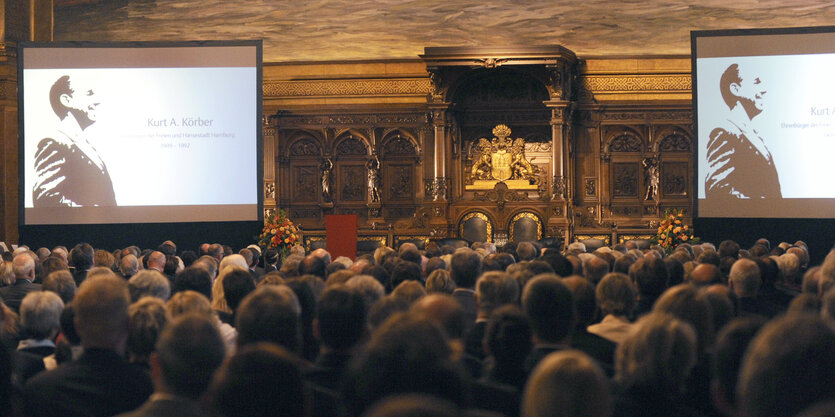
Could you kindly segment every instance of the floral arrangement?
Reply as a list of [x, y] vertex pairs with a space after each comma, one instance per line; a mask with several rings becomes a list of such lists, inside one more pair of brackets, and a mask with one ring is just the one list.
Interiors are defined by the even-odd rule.
[[300, 240], [299, 231], [283, 210], [277, 209], [265, 220], [265, 224], [259, 237], [258, 245], [265, 251], [269, 248], [276, 248], [278, 252], [279, 256], [282, 260], [288, 256], [291, 247], [298, 245]]
[[682, 222], [683, 210], [679, 209], [666, 209], [664, 217], [658, 228], [657, 235], [651, 238], [651, 244], [663, 247], [667, 254], [672, 253], [677, 246], [683, 243], [697, 243], [701, 240], [697, 237], [694, 237], [692, 228]]

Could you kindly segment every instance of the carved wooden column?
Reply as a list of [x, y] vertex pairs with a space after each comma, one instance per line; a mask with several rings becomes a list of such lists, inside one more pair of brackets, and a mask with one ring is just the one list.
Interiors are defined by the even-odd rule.
[[263, 203], [264, 217], [265, 219], [277, 208], [277, 185], [276, 174], [278, 171], [278, 161], [276, 158], [276, 153], [278, 129], [274, 124], [273, 118], [271, 117], [264, 123], [263, 130], [262, 156], [263, 172], [263, 188], [264, 196]]
[[565, 240], [568, 236], [570, 203], [569, 177], [570, 173], [570, 161], [571, 125], [573, 104], [570, 100], [574, 67], [574, 62], [560, 59], [555, 63], [546, 65], [547, 76], [547, 86], [551, 99], [544, 103], [551, 112], [550, 123], [552, 144], [551, 167], [551, 188], [552, 200], [546, 229], [549, 236], [555, 237], [561, 234]]

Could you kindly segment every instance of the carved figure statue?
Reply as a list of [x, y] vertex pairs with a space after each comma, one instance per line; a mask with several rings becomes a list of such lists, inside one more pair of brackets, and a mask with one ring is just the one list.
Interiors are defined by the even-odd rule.
[[658, 161], [653, 157], [646, 158], [641, 162], [645, 170], [645, 175], [646, 191], [645, 200], [658, 200], [658, 189], [660, 180], [659, 176]]
[[331, 193], [331, 175], [333, 167], [333, 163], [330, 158], [326, 158], [320, 166], [320, 170], [322, 171], [322, 175], [321, 179], [323, 200], [326, 202], [330, 202], [332, 198]]
[[511, 169], [511, 179], [530, 179], [535, 173], [535, 169], [530, 162], [526, 159], [524, 151], [524, 139], [518, 137], [514, 142], [511, 151], [512, 156]]
[[373, 155], [373, 158], [367, 162], [366, 166], [368, 170], [368, 189], [370, 202], [375, 203], [380, 202], [381, 199], [380, 194], [380, 176], [379, 172], [380, 168], [380, 161], [377, 155]]

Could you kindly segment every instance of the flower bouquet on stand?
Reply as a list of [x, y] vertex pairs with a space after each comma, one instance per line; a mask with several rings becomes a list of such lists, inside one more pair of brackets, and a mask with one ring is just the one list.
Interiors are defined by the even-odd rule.
[[693, 236], [693, 228], [683, 223], [683, 210], [679, 209], [666, 209], [664, 217], [659, 226], [656, 235], [651, 238], [651, 243], [662, 247], [668, 255], [672, 253], [678, 245], [685, 243], [696, 244], [700, 242], [699, 238]]
[[258, 244], [264, 253], [269, 248], [275, 248], [279, 254], [279, 259], [283, 261], [288, 256], [291, 247], [298, 245], [300, 240], [299, 231], [292, 221], [287, 217], [285, 212], [281, 209], [277, 209], [265, 220], [265, 224], [259, 237]]

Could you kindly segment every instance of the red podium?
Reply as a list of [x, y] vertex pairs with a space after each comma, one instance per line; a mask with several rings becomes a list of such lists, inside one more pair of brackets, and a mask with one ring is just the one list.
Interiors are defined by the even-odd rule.
[[346, 256], [352, 260], [356, 258], [357, 246], [357, 215], [354, 214], [350, 215], [325, 215], [326, 239], [326, 247], [333, 260], [339, 256]]

